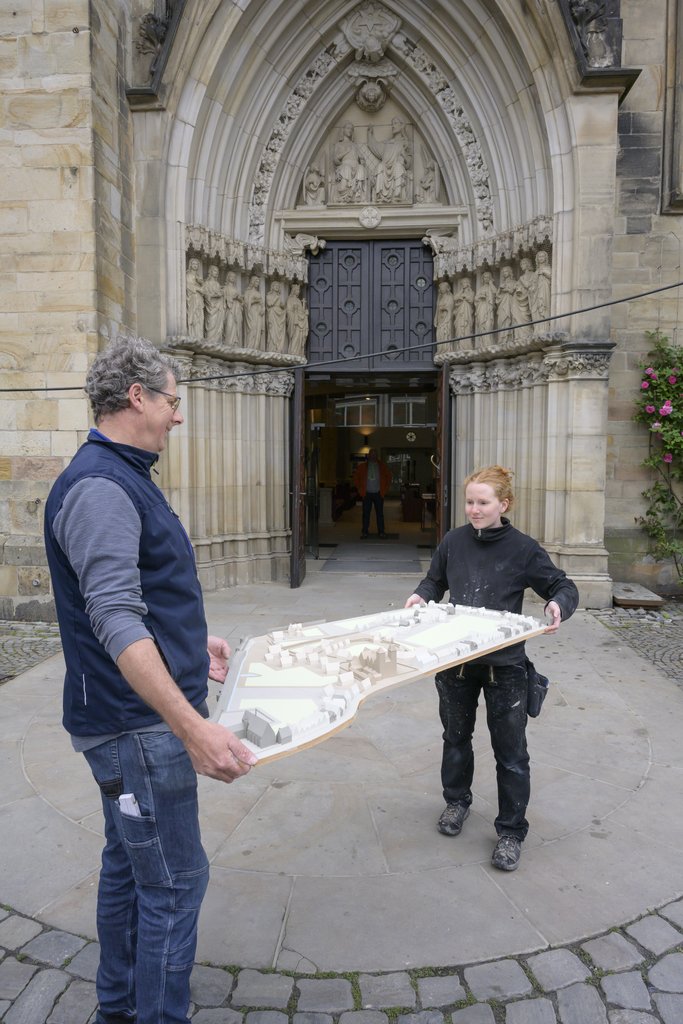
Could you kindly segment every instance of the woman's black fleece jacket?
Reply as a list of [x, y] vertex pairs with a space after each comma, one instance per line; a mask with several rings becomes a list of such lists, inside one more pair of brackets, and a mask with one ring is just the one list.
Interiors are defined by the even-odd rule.
[[[476, 529], [470, 524], [449, 531], [436, 549], [428, 572], [414, 592], [427, 601], [440, 602], [447, 590], [451, 604], [522, 613], [524, 590], [528, 587], [547, 602], [554, 599], [560, 607], [562, 620], [569, 618], [576, 609], [579, 597], [576, 585], [557, 567], [537, 541], [519, 531], [504, 517], [501, 526], [485, 529]], [[524, 644], [520, 643], [484, 656], [476, 662], [487, 665], [524, 663]]]

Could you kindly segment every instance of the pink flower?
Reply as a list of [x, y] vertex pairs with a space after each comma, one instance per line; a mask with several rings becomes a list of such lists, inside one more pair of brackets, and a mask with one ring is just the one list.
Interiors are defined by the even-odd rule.
[[673, 375], [670, 375], [667, 379], [669, 384], [673, 385], [677, 383], [677, 377]]
[[663, 425], [659, 422], [654, 422], [651, 426], [651, 431], [656, 432], [661, 431]]
[[644, 371], [647, 376], [654, 376], [655, 374], [655, 370], [651, 367], [649, 367]]
[[673, 407], [668, 399], [664, 404], [659, 410], [659, 415], [666, 416], [672, 413]]
[[645, 412], [649, 414], [653, 414], [655, 411], [655, 406], [654, 406], [650, 404], [645, 406]]
[[641, 384], [641, 389], [648, 389], [649, 387], [649, 382], [645, 381], [644, 380]]
[[663, 456], [663, 461], [667, 463], [671, 463], [673, 461], [673, 457], [672, 453], [665, 453]]

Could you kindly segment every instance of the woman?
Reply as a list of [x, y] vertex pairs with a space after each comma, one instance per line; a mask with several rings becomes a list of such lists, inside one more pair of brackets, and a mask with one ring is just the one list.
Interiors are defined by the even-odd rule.
[[[518, 868], [522, 844], [529, 827], [525, 816], [531, 787], [526, 739], [527, 673], [523, 642], [437, 674], [436, 679], [444, 741], [441, 775], [446, 806], [436, 827], [447, 836], [459, 835], [471, 808], [474, 765], [472, 742], [479, 693], [484, 692], [489, 730], [496, 763], [498, 791], [498, 814], [494, 822], [498, 837], [491, 864], [506, 872]], [[465, 482], [466, 525], [449, 531], [436, 549], [427, 575], [406, 602], [406, 607], [432, 600], [439, 603], [448, 589], [450, 603], [521, 613], [525, 588], [530, 587], [547, 602], [544, 613], [552, 618], [547, 630], [551, 634], [575, 611], [579, 595], [575, 584], [553, 562], [537, 541], [515, 529], [505, 515], [514, 505], [510, 471], [495, 464], [472, 473]]]

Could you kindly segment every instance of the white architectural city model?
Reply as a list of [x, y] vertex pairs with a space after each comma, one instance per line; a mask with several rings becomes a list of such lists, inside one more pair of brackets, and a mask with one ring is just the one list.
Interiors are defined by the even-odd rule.
[[213, 719], [232, 730], [264, 762], [318, 742], [353, 720], [362, 701], [374, 692], [424, 676], [542, 634], [548, 626], [536, 619], [507, 612], [432, 603], [326, 623], [296, 624], [247, 641], [235, 655]]

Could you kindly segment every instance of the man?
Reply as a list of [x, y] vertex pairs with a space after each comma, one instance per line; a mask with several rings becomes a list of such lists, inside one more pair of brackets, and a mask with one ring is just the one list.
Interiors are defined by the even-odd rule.
[[96, 981], [99, 1003], [97, 1024], [188, 1024], [189, 980], [194, 961], [199, 910], [208, 881], [208, 862], [201, 844], [198, 820], [196, 772], [228, 783], [247, 772], [256, 759], [230, 731], [207, 720], [207, 676], [223, 682], [230, 650], [225, 640], [208, 636], [201, 591], [190, 540], [150, 473], [165, 445], [168, 433], [183, 421], [177, 391], [178, 364], [143, 339], [120, 339], [98, 356], [87, 375], [86, 387], [96, 426], [53, 486], [46, 504], [45, 539], [66, 665], [63, 721], [76, 750], [84, 753], [101, 791], [106, 834], [98, 892], [97, 924], [102, 953]]
[[391, 472], [385, 464], [378, 458], [375, 448], [369, 450], [366, 462], [360, 463], [357, 467], [354, 474], [354, 483], [362, 499], [362, 528], [361, 539], [366, 539], [369, 534], [369, 527], [371, 511], [374, 506], [378, 532], [380, 538], [386, 538], [384, 526], [384, 497], [390, 487], [392, 478]]

